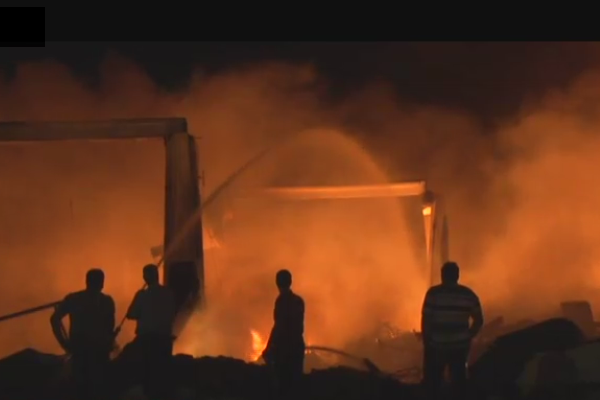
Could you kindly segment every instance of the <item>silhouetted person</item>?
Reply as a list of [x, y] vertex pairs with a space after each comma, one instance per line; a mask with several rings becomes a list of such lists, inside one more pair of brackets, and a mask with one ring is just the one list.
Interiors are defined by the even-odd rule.
[[169, 374], [173, 347], [173, 339], [172, 331], [176, 310], [173, 294], [169, 288], [159, 284], [159, 271], [156, 265], [150, 264], [143, 267], [143, 277], [147, 287], [137, 292], [126, 315], [128, 319], [137, 321], [136, 334], [136, 339], [139, 343], [143, 354], [143, 387], [146, 396], [152, 400], [159, 399], [166, 399], [169, 394], [170, 386]]
[[303, 299], [291, 290], [292, 276], [288, 270], [280, 270], [276, 275], [276, 283], [280, 293], [275, 302], [274, 311], [274, 325], [262, 356], [266, 363], [272, 366], [275, 374], [275, 386], [277, 396], [284, 397], [296, 394], [299, 389], [299, 384], [303, 374], [303, 369], [305, 349], [304, 335], [304, 319], [305, 307]]
[[479, 332], [483, 324], [483, 317], [482, 310], [478, 296], [469, 288], [458, 283], [459, 277], [459, 266], [453, 262], [446, 262], [442, 267], [441, 271], [442, 283], [429, 289], [426, 294], [422, 311], [422, 330], [424, 345], [424, 381], [431, 399], [437, 399], [443, 382], [444, 370], [448, 367], [452, 384], [452, 391], [454, 398], [463, 400], [466, 395], [467, 373], [467, 361], [472, 340]]
[[[51, 318], [51, 324], [54, 335], [63, 349], [71, 356], [71, 368], [76, 398], [83, 400], [97, 399], [102, 397], [106, 388], [106, 374], [114, 339], [113, 333], [115, 326], [115, 304], [111, 296], [102, 293], [104, 282], [104, 272], [99, 269], [92, 269], [87, 272], [86, 279], [86, 289], [69, 294], [57, 306]], [[70, 320], [69, 335], [66, 335], [62, 320], [67, 314]]]

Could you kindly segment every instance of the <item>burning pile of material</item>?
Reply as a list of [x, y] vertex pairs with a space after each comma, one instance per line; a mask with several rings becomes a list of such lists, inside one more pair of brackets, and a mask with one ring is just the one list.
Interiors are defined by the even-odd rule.
[[249, 357], [251, 361], [255, 361], [259, 359], [262, 355], [262, 353], [266, 346], [266, 343], [262, 337], [257, 331], [252, 329], [250, 332], [252, 337], [252, 350]]

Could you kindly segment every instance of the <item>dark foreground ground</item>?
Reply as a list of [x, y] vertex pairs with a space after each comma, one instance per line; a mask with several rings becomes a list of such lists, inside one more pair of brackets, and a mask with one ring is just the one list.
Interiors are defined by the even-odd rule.
[[[552, 319], [496, 338], [469, 368], [472, 399], [591, 400], [600, 398], [600, 393], [595, 384], [579, 380], [578, 371], [594, 372], [595, 367], [589, 368], [566, 356], [581, 348], [585, 354], [600, 348], [597, 342], [586, 341], [578, 327], [567, 319]], [[270, 375], [267, 367], [224, 357], [210, 357], [194, 358], [184, 355], [178, 355], [173, 358], [172, 371], [175, 389], [172, 399], [236, 399], [269, 399]], [[69, 365], [62, 356], [43, 354], [30, 348], [0, 360], [0, 400], [65, 400], [68, 396], [67, 378], [69, 373]], [[424, 399], [420, 385], [402, 383], [399, 379], [383, 373], [344, 367], [314, 370], [304, 377], [302, 398], [313, 400], [343, 399], [347, 400]], [[111, 399], [138, 399], [139, 357], [134, 344], [125, 347], [117, 359], [111, 363]], [[529, 391], [525, 397], [518, 391], [516, 382], [524, 375], [526, 368], [538, 354], [547, 354], [533, 380], [541, 389]]]
[[[204, 357], [195, 359], [184, 355], [174, 356], [173, 367], [174, 385], [177, 389], [172, 399], [264, 399], [269, 397], [269, 372], [266, 366], [257, 365], [226, 357]], [[66, 377], [68, 374], [68, 366], [62, 357], [38, 353], [30, 348], [0, 361], [0, 398], [4, 400], [65, 400], [67, 393]], [[353, 368], [338, 367], [322, 370], [315, 370], [305, 376], [303, 397], [309, 399], [408, 399], [415, 398], [416, 386], [405, 385], [391, 377], [379, 376]], [[114, 374], [113, 389], [115, 398], [136, 398], [137, 371], [122, 360], [116, 360], [112, 366]]]

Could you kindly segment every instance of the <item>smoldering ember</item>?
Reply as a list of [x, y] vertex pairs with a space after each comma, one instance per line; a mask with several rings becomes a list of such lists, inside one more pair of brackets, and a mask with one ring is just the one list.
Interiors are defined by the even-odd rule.
[[[65, 399], [75, 395], [83, 369], [69, 337], [82, 333], [65, 316], [96, 324], [90, 313], [100, 314], [101, 303], [64, 297], [91, 285], [88, 271], [104, 271], [103, 292], [115, 300], [114, 345], [92, 392], [100, 398], [148, 399], [149, 346], [142, 333], [147, 327], [131, 299], [150, 293], [147, 264], [156, 265], [173, 306], [173, 355], [154, 380], [169, 387], [169, 399], [271, 399], [281, 384], [279, 363], [271, 360], [269, 339], [275, 319], [292, 318], [280, 309], [299, 310], [295, 297], [286, 297], [279, 270], [291, 271], [291, 290], [303, 299], [304, 374], [287, 399], [431, 399], [431, 331], [425, 320], [430, 297], [443, 290], [442, 266], [458, 263], [461, 282], [477, 299], [485, 320], [468, 343], [466, 397], [472, 399], [594, 399], [600, 396], [599, 288], [596, 201], [600, 114], [600, 62], [598, 45], [564, 44], [390, 44], [315, 44], [310, 57], [302, 55], [313, 45], [286, 45], [299, 59], [288, 60], [277, 46], [248, 44], [249, 52], [269, 49], [267, 61], [245, 60], [233, 43], [219, 48], [241, 56], [226, 67], [208, 68], [223, 61], [213, 54], [193, 61], [183, 89], [163, 84], [151, 71], [165, 60], [128, 61], [128, 47], [111, 47], [96, 69], [93, 85], [58, 56], [11, 60], [12, 70], [0, 83], [0, 248], [4, 259], [0, 274], [0, 399]], [[439, 398], [454, 398], [457, 363], [452, 360]], [[528, 89], [522, 74], [539, 69], [547, 65], [549, 71]], [[560, 54], [581, 60], [581, 70], [561, 69]], [[368, 68], [343, 51], [344, 47], [373, 57]], [[495, 57], [488, 70], [465, 54]], [[516, 59], [520, 70], [497, 70], [503, 59]], [[360, 78], [339, 80], [348, 62]], [[395, 54], [402, 54], [404, 68], [389, 73]], [[456, 307], [444, 303], [440, 309], [456, 318]], [[483, 69], [476, 74], [458, 74], [476, 66]]]

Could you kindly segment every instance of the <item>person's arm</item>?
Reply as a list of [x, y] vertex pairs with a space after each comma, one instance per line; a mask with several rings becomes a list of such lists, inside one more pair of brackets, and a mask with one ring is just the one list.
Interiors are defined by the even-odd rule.
[[61, 347], [65, 352], [70, 353], [70, 346], [69, 339], [65, 331], [65, 329], [62, 323], [63, 318], [70, 313], [71, 304], [71, 300], [70, 296], [67, 296], [56, 306], [52, 315], [51, 316], [50, 321], [53, 334], [56, 339]]
[[481, 304], [479, 299], [477, 295], [473, 293], [474, 298], [473, 300], [474, 304], [471, 313], [472, 325], [471, 323], [470, 331], [471, 337], [475, 337], [480, 331], [484, 323], [484, 319]]
[[279, 298], [275, 301], [273, 316], [274, 323], [266, 345], [262, 355], [265, 361], [269, 362], [270, 355], [273, 351], [276, 345], [279, 328], [278, 329], [279, 324], [278, 321], [280, 321], [281, 307], [279, 303]]
[[126, 318], [130, 320], [138, 320], [140, 315], [140, 297], [142, 293], [142, 289], [136, 293], [128, 309], [126, 314]]
[[118, 348], [118, 346], [116, 343], [116, 339], [121, 329], [115, 330], [116, 320], [116, 308], [115, 303], [112, 297], [107, 295], [105, 302], [105, 313], [103, 319], [103, 332], [105, 332], [105, 337], [107, 349], [108, 351], [112, 351]]
[[421, 320], [421, 335], [425, 343], [428, 340], [431, 334], [431, 316], [430, 299], [431, 295], [429, 289], [426, 294], [422, 305]]
[[175, 323], [177, 315], [177, 310], [176, 306], [175, 297], [172, 290], [167, 287], [163, 287], [166, 292], [165, 299], [165, 304], [166, 310], [169, 320], [170, 326], [173, 327]]
[[116, 313], [116, 308], [115, 303], [112, 297], [108, 296], [107, 305], [107, 331], [111, 334], [115, 331], [116, 319], [115, 315]]
[[305, 303], [303, 299], [300, 299], [300, 321], [302, 325], [302, 329], [304, 329], [305, 311]]

